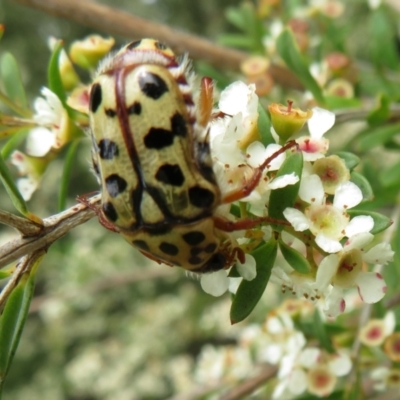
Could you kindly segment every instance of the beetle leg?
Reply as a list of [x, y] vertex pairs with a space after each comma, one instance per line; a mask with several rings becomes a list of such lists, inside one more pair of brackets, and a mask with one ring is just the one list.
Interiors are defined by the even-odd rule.
[[240, 219], [236, 221], [232, 221], [226, 220], [220, 217], [214, 217], [213, 219], [216, 228], [223, 231], [228, 232], [234, 232], [232, 231], [251, 229], [255, 227], [264, 223], [283, 225], [291, 226], [291, 224], [287, 221], [282, 220], [278, 220], [274, 218], [268, 217], [262, 217], [248, 218]]
[[222, 203], [225, 204], [234, 202], [249, 196], [258, 184], [262, 176], [263, 171], [268, 167], [272, 160], [289, 149], [295, 147], [297, 148], [297, 143], [293, 140], [285, 144], [284, 146], [269, 157], [259, 166], [255, 169], [253, 175], [246, 182], [241, 188], [237, 189], [226, 194], [222, 200]]
[[201, 85], [199, 98], [198, 105], [199, 109], [198, 122], [201, 126], [206, 127], [211, 119], [211, 115], [213, 106], [213, 80], [208, 77], [203, 77], [201, 81]]

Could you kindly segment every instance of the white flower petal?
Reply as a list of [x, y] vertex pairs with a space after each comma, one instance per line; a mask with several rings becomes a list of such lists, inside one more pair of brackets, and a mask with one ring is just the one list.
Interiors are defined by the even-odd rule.
[[333, 206], [341, 210], [346, 210], [351, 208], [357, 205], [361, 202], [363, 197], [360, 189], [357, 185], [350, 181], [347, 181], [342, 183], [337, 187], [334, 198], [333, 202]]
[[245, 261], [243, 264], [238, 260], [237, 259], [236, 266], [236, 267], [239, 273], [245, 280], [249, 281], [253, 280], [256, 276], [257, 275], [256, 266], [256, 262], [253, 256], [249, 254], [245, 254]]
[[318, 360], [321, 354], [321, 350], [318, 348], [314, 347], [311, 347], [304, 349], [301, 353], [298, 358], [298, 363], [302, 366], [306, 368], [309, 368], [314, 367]]
[[319, 204], [317, 205], [323, 204], [324, 199], [325, 195], [322, 182], [319, 176], [314, 174], [302, 178], [300, 185], [299, 192], [299, 197], [304, 201], [310, 204]]
[[322, 260], [318, 267], [316, 278], [316, 285], [319, 291], [324, 291], [331, 281], [335, 274], [336, 274], [339, 262], [339, 256], [336, 254], [330, 254]]
[[233, 294], [236, 294], [237, 290], [239, 286], [242, 281], [242, 278], [233, 278], [229, 277], [229, 292]]
[[296, 395], [300, 395], [301, 394], [306, 390], [307, 386], [307, 376], [305, 372], [301, 369], [297, 368], [292, 371], [292, 372], [288, 378], [288, 388], [292, 394]]
[[26, 201], [30, 200], [32, 195], [36, 190], [38, 186], [38, 181], [34, 179], [30, 178], [19, 178], [17, 182], [17, 187], [23, 198]]
[[372, 233], [366, 232], [368, 233], [359, 233], [353, 236], [353, 234], [346, 242], [344, 248], [345, 251], [349, 251], [355, 248], [356, 249], [361, 249], [367, 245], [374, 239], [374, 235], [370, 234]]
[[351, 370], [352, 366], [352, 362], [351, 359], [348, 354], [342, 352], [337, 353], [334, 357], [328, 361], [329, 370], [337, 376], [344, 376], [348, 374]]
[[331, 129], [334, 124], [335, 120], [335, 114], [327, 110], [317, 107], [312, 109], [313, 113], [312, 117], [308, 121], [308, 127], [310, 134], [312, 138], [320, 138], [330, 129]]
[[334, 253], [338, 252], [342, 250], [342, 246], [340, 242], [336, 240], [331, 239], [322, 234], [318, 234], [315, 239], [315, 241], [320, 248], [328, 253]]
[[374, 225], [374, 221], [372, 217], [364, 215], [360, 215], [355, 217], [351, 219], [347, 226], [345, 230], [345, 236], [350, 237], [360, 233], [366, 233], [371, 231]]
[[[226, 88], [222, 91], [218, 105], [219, 106], [219, 110], [229, 115], [233, 115], [244, 111], [249, 107], [251, 108], [250, 112], [254, 112], [254, 98], [256, 99], [258, 104], [258, 98], [255, 94], [255, 85], [253, 84], [248, 85], [240, 81], [236, 81], [231, 84]], [[255, 106], [255, 111], [257, 108]]]
[[209, 294], [213, 296], [218, 297], [225, 293], [229, 286], [229, 280], [225, 270], [221, 270], [216, 272], [202, 275], [201, 280], [201, 286], [204, 291]]
[[[279, 169], [286, 158], [286, 154], [285, 153], [281, 153], [281, 154], [273, 158], [273, 159], [269, 164], [268, 170], [271, 171], [275, 171]], [[265, 150], [264, 156], [264, 160], [272, 156], [283, 147], [277, 144], [273, 143], [267, 146]]]
[[265, 147], [261, 142], [257, 141], [253, 142], [247, 147], [246, 152], [248, 156], [247, 161], [247, 162], [251, 167], [255, 168], [262, 164], [265, 160], [266, 159], [265, 154]]
[[379, 264], [384, 265], [393, 260], [394, 252], [391, 248], [391, 244], [383, 242], [373, 247], [363, 255], [363, 260], [368, 263], [375, 264]]
[[335, 318], [341, 314], [345, 311], [346, 305], [343, 295], [343, 289], [336, 287], [332, 287], [329, 293], [325, 298], [325, 303], [323, 309], [324, 314], [328, 317]]
[[280, 188], [286, 187], [286, 186], [295, 184], [299, 181], [299, 177], [294, 173], [290, 173], [292, 174], [286, 174], [278, 177], [272, 180], [268, 185], [269, 189], [274, 190]]
[[393, 311], [388, 311], [390, 312], [387, 312], [384, 318], [385, 334], [385, 336], [388, 336], [394, 332], [396, 325], [396, 319], [395, 315]]
[[303, 231], [309, 228], [310, 224], [308, 218], [300, 211], [294, 208], [288, 207], [282, 212], [285, 217], [291, 224], [296, 231]]
[[360, 272], [355, 281], [358, 287], [359, 294], [361, 298], [365, 303], [370, 304], [375, 303], [381, 300], [384, 296], [386, 292], [387, 288], [386, 284], [382, 277], [379, 273], [373, 272]]
[[45, 128], [41, 127], [37, 127], [32, 129], [29, 133], [27, 139], [26, 146], [26, 150], [27, 154], [37, 157], [43, 157], [48, 153], [55, 143], [55, 135], [49, 130]]

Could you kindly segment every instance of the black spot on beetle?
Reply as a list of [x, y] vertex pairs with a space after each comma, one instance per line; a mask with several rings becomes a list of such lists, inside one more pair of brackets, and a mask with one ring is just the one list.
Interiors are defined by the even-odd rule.
[[168, 87], [164, 80], [156, 74], [147, 71], [143, 71], [139, 76], [138, 80], [140, 88], [145, 95], [150, 98], [156, 100], [160, 98], [164, 93], [168, 92]]
[[195, 271], [198, 272], [203, 273], [214, 272], [218, 271], [224, 268], [226, 264], [226, 259], [224, 255], [220, 253], [215, 253], [207, 262], [207, 263], [197, 270]]
[[174, 137], [172, 132], [161, 128], [151, 128], [146, 136], [145, 135], [144, 142], [145, 146], [149, 149], [155, 149], [159, 150], [166, 147], [171, 146], [173, 143]]
[[182, 235], [183, 238], [186, 243], [192, 246], [195, 246], [199, 244], [203, 241], [205, 240], [205, 236], [202, 232], [198, 231], [192, 231]]
[[191, 257], [192, 256], [197, 256], [204, 251], [201, 248], [197, 247], [192, 247], [190, 250]]
[[111, 140], [107, 139], [102, 139], [98, 144], [100, 158], [106, 160], [110, 160], [112, 159], [119, 154], [119, 149], [117, 143]]
[[118, 215], [112, 203], [108, 202], [102, 205], [102, 209], [104, 214], [109, 221], [114, 222], [118, 219]]
[[102, 101], [102, 89], [100, 84], [96, 83], [92, 85], [92, 86], [90, 94], [90, 101], [89, 103], [90, 111], [94, 113], [96, 112]]
[[141, 104], [138, 102], [134, 102], [132, 105], [127, 108], [127, 113], [130, 115], [134, 114], [135, 115], [140, 115], [142, 110]]
[[159, 245], [159, 249], [164, 253], [168, 255], [175, 256], [177, 255], [179, 251], [178, 247], [173, 244], [165, 242], [163, 242]]
[[143, 240], [139, 240], [139, 239], [137, 240], [133, 240], [132, 243], [134, 246], [140, 249], [145, 251], [149, 251], [150, 250], [148, 244]]
[[185, 137], [186, 137], [187, 133], [187, 124], [185, 119], [181, 114], [177, 112], [171, 118], [171, 129], [172, 131], [174, 136]]
[[191, 265], [195, 265], [200, 264], [203, 260], [202, 258], [195, 256], [191, 256], [193, 257], [190, 257], [188, 261]]
[[217, 244], [215, 243], [211, 243], [207, 245], [204, 249], [205, 252], [208, 253], [214, 253], [217, 247]]
[[155, 47], [160, 50], [164, 50], [168, 49], [168, 46], [167, 46], [163, 43], [156, 41], [155, 43]]
[[163, 164], [158, 170], [155, 176], [156, 179], [160, 182], [174, 186], [181, 187], [185, 179], [183, 174], [179, 165]]
[[116, 197], [120, 194], [126, 190], [127, 184], [126, 180], [117, 174], [112, 174], [105, 178], [105, 182], [106, 188], [108, 192], [111, 197]]
[[142, 40], [136, 40], [138, 41], [134, 41], [130, 43], [126, 46], [126, 49], [131, 50], [136, 48], [141, 44]]
[[214, 194], [209, 190], [203, 188], [199, 186], [195, 186], [189, 189], [189, 199], [191, 204], [199, 208], [207, 208], [211, 206], [213, 204], [214, 200]]

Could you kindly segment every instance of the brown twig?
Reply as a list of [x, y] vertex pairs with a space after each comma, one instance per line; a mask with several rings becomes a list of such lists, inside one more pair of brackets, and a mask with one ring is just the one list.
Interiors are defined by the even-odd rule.
[[[112, 35], [120, 35], [129, 39], [136, 39], [144, 37], [152, 37], [167, 43], [179, 53], [188, 52], [192, 58], [203, 60], [219, 68], [238, 70], [240, 65], [248, 56], [245, 52], [222, 46], [210, 41], [160, 23], [149, 21], [127, 13], [123, 11], [87, 0], [15, 0], [22, 4], [39, 9], [49, 14], [77, 22]], [[289, 70], [280, 66], [272, 65], [269, 71], [275, 81], [283, 86], [300, 90], [304, 87]]]
[[[95, 212], [82, 204], [77, 204], [63, 212], [47, 218], [43, 220], [43, 228], [36, 236], [26, 237], [19, 237], [10, 241], [4, 245], [0, 247], [0, 268], [26, 255], [41, 249], [47, 249], [52, 243], [66, 234], [73, 228], [87, 221], [95, 216]], [[100, 199], [100, 194], [93, 197], [89, 200], [91, 204], [97, 203]]]
[[4, 224], [16, 229], [25, 236], [32, 236], [37, 235], [41, 231], [43, 227], [28, 219], [20, 217], [2, 210], [0, 210], [0, 223]]

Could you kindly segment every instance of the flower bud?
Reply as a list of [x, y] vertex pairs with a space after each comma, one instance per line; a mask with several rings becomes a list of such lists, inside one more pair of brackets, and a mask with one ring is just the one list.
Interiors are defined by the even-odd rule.
[[90, 35], [85, 39], [81, 41], [77, 41], [73, 42], [70, 48], [69, 54], [72, 61], [81, 67], [85, 69], [92, 69], [96, 67], [98, 63], [110, 50], [116, 41], [112, 38], [105, 39], [98, 35]]
[[271, 117], [272, 125], [277, 134], [280, 138], [281, 143], [285, 143], [287, 141], [302, 128], [304, 124], [312, 115], [312, 111], [308, 110], [305, 112], [301, 110], [296, 108], [292, 108], [292, 102], [288, 101], [288, 106], [281, 105], [283, 104], [273, 103], [268, 107]]

